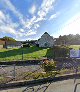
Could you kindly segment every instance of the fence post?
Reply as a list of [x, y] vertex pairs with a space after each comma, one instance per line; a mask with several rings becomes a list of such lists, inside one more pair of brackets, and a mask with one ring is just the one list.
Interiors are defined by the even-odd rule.
[[55, 59], [55, 50], [54, 48], [53, 55], [53, 59]]
[[7, 52], [5, 52], [5, 62], [7, 58]]
[[16, 73], [15, 68], [15, 64], [13, 64], [14, 69], [13, 72], [13, 77], [15, 81]]
[[24, 54], [22, 49], [22, 61], [23, 59], [23, 54]]

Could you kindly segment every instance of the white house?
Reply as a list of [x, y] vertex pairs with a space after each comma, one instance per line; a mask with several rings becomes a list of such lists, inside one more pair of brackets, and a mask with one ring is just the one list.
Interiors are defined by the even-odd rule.
[[53, 47], [54, 43], [54, 40], [52, 36], [51, 36], [46, 32], [40, 37], [42, 38], [38, 39], [39, 40], [35, 43], [39, 45], [39, 47]]

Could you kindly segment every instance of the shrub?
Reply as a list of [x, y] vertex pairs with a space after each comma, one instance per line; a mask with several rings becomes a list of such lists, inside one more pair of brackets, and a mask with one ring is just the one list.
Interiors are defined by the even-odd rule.
[[37, 47], [39, 47], [39, 44], [36, 44]]
[[23, 48], [27, 47], [31, 47], [30, 46], [29, 44], [23, 44]]
[[48, 72], [55, 71], [56, 67], [56, 63], [53, 61], [45, 60], [42, 65], [43, 68], [45, 72]]
[[53, 48], [54, 58], [57, 57], [67, 57], [69, 54], [69, 47], [65, 46], [54, 46]]

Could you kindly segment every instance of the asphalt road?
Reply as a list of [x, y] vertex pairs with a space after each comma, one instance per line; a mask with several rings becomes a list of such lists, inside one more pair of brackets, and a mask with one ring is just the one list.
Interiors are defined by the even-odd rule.
[[74, 79], [71, 79], [62, 81], [54, 82], [53, 82], [45, 84], [34, 86], [34, 85], [29, 87], [25, 86], [25, 87], [16, 88], [12, 89], [1, 90], [0, 92], [80, 92], [80, 79], [76, 79], [75, 83], [74, 84]]

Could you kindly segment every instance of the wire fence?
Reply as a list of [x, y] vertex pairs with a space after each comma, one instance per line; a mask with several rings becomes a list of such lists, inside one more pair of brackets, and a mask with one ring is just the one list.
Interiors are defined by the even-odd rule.
[[[24, 64], [20, 65], [22, 64], [18, 65], [14, 64], [12, 65], [0, 65], [0, 84], [4, 84], [9, 83], [15, 81], [20, 81], [24, 80], [28, 81], [35, 80], [39, 78], [47, 78], [45, 77], [40, 77], [40, 75], [35, 78], [34, 77], [36, 74], [41, 73], [44, 71], [42, 67], [40, 66], [43, 64], [30, 65], [32, 64], [28, 65], [30, 64], [25, 65], [27, 64]], [[77, 72], [80, 72], [80, 62], [77, 61], [79, 60], [73, 59], [70, 61], [66, 61], [68, 62], [63, 61], [58, 64], [60, 65], [57, 65], [56, 70], [59, 71], [59, 74], [68, 74], [73, 73], [77, 74]], [[29, 91], [30, 92], [30, 90], [33, 92], [37, 92], [43, 90], [45, 90], [42, 92], [45, 92], [48, 87], [51, 83], [49, 83], [43, 86], [41, 85], [40, 84], [36, 90], [35, 86], [31, 87], [32, 86], [28, 86], [22, 91], [24, 92], [28, 92]], [[51, 75], [48, 77], [55, 77], [56, 75], [55, 76], [51, 76]], [[76, 81], [76, 78], [75, 79]]]
[[[1, 65], [0, 68], [0, 72], [1, 70], [0, 75], [0, 84], [4, 84], [9, 83], [15, 81], [28, 80], [28, 81], [31, 80], [36, 80], [32, 77], [34, 77], [33, 74], [37, 74], [38, 73], [43, 72], [43, 70], [40, 64], [38, 65], [18, 65], [18, 66], [14, 64], [12, 65]], [[45, 92], [46, 91], [48, 87], [51, 83], [47, 83], [49, 84], [42, 85], [40, 84], [38, 88], [35, 88], [35, 86], [31, 87], [32, 86], [28, 86], [21, 92], [37, 92], [41, 91]]]
[[34, 73], [38, 72], [42, 72], [42, 67], [41, 69], [40, 65], [26, 65], [28, 66], [24, 65], [17, 66], [14, 64], [12, 65], [2, 66], [1, 64], [0, 69], [0, 83], [7, 83], [13, 81], [27, 80], [31, 80], [30, 76]]

